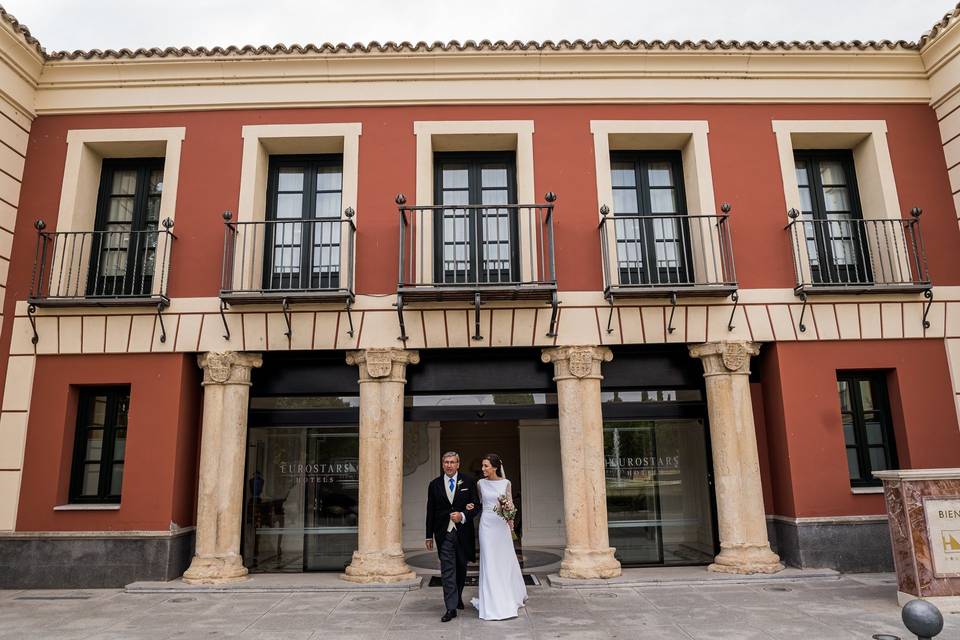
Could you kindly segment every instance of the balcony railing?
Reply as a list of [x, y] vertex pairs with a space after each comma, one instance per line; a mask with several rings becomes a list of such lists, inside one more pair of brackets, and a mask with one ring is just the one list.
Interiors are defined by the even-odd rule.
[[670, 296], [675, 301], [677, 295], [726, 296], [736, 292], [737, 284], [730, 231], [729, 215], [730, 207], [725, 204], [719, 215], [612, 215], [606, 206], [601, 208], [602, 219], [599, 225], [601, 253], [606, 297], [611, 301], [615, 298]]
[[282, 301], [353, 302], [353, 272], [356, 226], [353, 220], [354, 210], [348, 207], [344, 219], [300, 219], [233, 222], [231, 212], [225, 212], [224, 250], [222, 269], [221, 299], [229, 303]]
[[920, 208], [913, 208], [910, 219], [857, 219], [849, 218], [813, 219], [792, 208], [789, 213], [790, 221], [786, 227], [790, 235], [793, 252], [796, 277], [795, 291], [799, 294], [823, 293], [912, 292], [930, 291], [931, 284], [924, 244], [919, 225]]
[[48, 232], [44, 221], [38, 220], [34, 225], [38, 232], [29, 301], [32, 306], [51, 306], [96, 305], [103, 306], [155, 304], [163, 307], [168, 305], [167, 290], [168, 268], [173, 241], [176, 237], [172, 232], [173, 221], [168, 218], [162, 222], [162, 228], [142, 231], [112, 230]]
[[551, 303], [553, 308], [549, 333], [553, 335], [557, 314], [557, 288], [554, 249], [554, 211], [556, 194], [546, 193], [544, 204], [511, 204], [407, 206], [405, 196], [398, 194], [396, 201], [400, 212], [398, 295], [398, 309], [401, 325], [401, 339], [405, 339], [402, 310], [405, 302], [448, 300], [472, 301], [476, 310], [474, 339], [480, 340], [479, 317], [481, 300], [543, 300]]

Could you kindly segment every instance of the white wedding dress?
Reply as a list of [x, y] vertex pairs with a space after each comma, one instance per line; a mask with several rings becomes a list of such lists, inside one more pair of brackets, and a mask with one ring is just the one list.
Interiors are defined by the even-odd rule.
[[516, 617], [527, 598], [527, 593], [514, 548], [511, 531], [506, 521], [494, 511], [499, 496], [510, 492], [510, 483], [505, 478], [493, 481], [481, 479], [477, 484], [482, 506], [479, 528], [480, 559], [479, 564], [479, 598], [472, 599], [472, 605], [478, 609], [480, 618], [484, 620], [501, 620]]

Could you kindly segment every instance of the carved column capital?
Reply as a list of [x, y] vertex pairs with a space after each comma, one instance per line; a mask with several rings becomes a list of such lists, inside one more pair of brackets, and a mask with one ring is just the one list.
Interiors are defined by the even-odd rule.
[[747, 375], [751, 372], [749, 366], [751, 357], [759, 354], [759, 343], [747, 341], [722, 341], [698, 344], [689, 346], [690, 357], [698, 358], [703, 362], [704, 376], [717, 375]]
[[262, 358], [259, 353], [226, 351], [228, 352], [207, 352], [198, 355], [198, 364], [204, 373], [202, 385], [212, 385], [216, 384], [227, 385], [235, 384], [250, 385], [251, 369], [262, 366]]
[[601, 368], [601, 363], [611, 361], [613, 357], [612, 351], [608, 347], [594, 346], [566, 346], [543, 349], [541, 358], [544, 363], [554, 363], [554, 380], [577, 379], [602, 379]]
[[349, 351], [346, 356], [346, 364], [358, 366], [360, 371], [360, 383], [371, 382], [396, 382], [405, 383], [405, 369], [408, 364], [416, 364], [420, 362], [419, 351], [393, 348], [374, 348], [365, 350]]

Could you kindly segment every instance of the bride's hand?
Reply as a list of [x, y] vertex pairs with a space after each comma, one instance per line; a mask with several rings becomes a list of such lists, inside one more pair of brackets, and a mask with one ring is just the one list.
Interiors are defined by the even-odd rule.
[[472, 511], [475, 507], [474, 503], [470, 503], [466, 505], [466, 510], [468, 511]]

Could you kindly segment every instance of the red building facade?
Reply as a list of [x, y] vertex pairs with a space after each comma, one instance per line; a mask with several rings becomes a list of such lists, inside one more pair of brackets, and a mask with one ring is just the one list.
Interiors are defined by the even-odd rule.
[[410, 579], [422, 558], [422, 495], [443, 451], [458, 450], [467, 471], [489, 450], [503, 452], [521, 505], [521, 546], [559, 561], [561, 576], [608, 579], [624, 566], [703, 565], [718, 571], [774, 572], [786, 565], [868, 571], [892, 567], [883, 498], [873, 470], [960, 466], [960, 277], [955, 144], [956, 22], [951, 15], [918, 43], [735, 45], [674, 44], [336, 48], [50, 54], [5, 14], [2, 209], [4, 299], [0, 341], [4, 397], [0, 422], [0, 572], [8, 585], [117, 585], [139, 579], [233, 580], [251, 571], [341, 571], [351, 581], [386, 582]]

